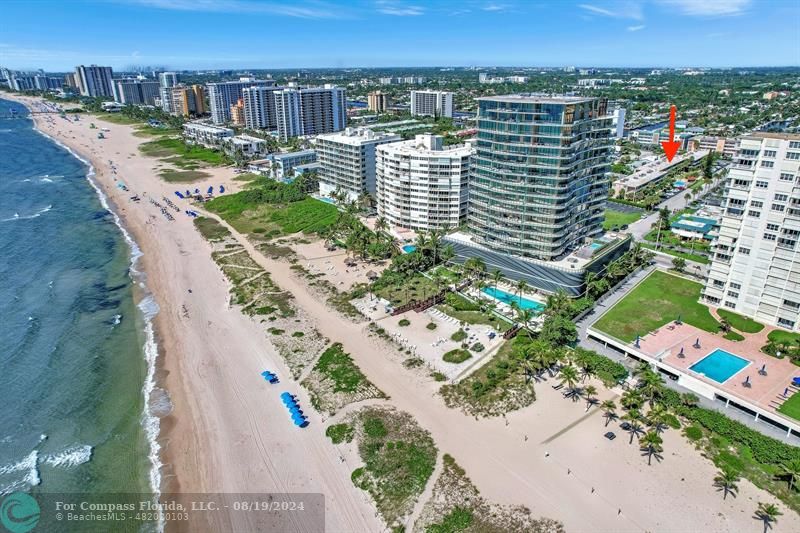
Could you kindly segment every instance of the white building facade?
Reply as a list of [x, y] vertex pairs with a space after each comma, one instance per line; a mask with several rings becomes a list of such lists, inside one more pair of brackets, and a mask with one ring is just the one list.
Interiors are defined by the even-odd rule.
[[444, 91], [411, 91], [410, 95], [411, 101], [410, 111], [412, 116], [422, 116], [453, 117], [453, 93]]
[[417, 231], [433, 229], [455, 228], [465, 221], [468, 207], [468, 183], [472, 148], [463, 145], [443, 147], [443, 137], [427, 134], [417, 136], [412, 140], [381, 145], [376, 148], [376, 193], [378, 214], [386, 219], [389, 224]]
[[718, 237], [713, 246], [714, 253], [702, 299], [706, 303], [728, 309], [752, 318], [760, 322], [794, 331], [800, 331], [800, 191], [800, 134], [757, 133], [743, 137], [727, 177], [724, 210]]
[[328, 197], [333, 193], [339, 191], [346, 193], [350, 201], [354, 201], [364, 194], [376, 195], [376, 146], [401, 140], [400, 135], [376, 132], [368, 129], [354, 129], [348, 128], [342, 132], [318, 136], [316, 146], [317, 157], [320, 165], [319, 173], [320, 195]]
[[277, 126], [275, 106], [275, 100], [272, 93], [276, 90], [274, 87], [258, 86], [244, 88], [242, 91], [242, 97], [244, 106], [245, 122], [245, 127], [249, 129], [265, 129], [274, 130]]
[[213, 124], [223, 124], [231, 121], [231, 106], [235, 105], [238, 101], [243, 98], [243, 89], [251, 87], [258, 86], [271, 87], [275, 84], [274, 80], [256, 80], [252, 78], [240, 78], [240, 80], [207, 84], [207, 89], [209, 101], [209, 110]]
[[344, 89], [329, 84], [323, 87], [300, 89], [296, 88], [288, 88], [274, 92], [275, 110], [278, 133], [281, 139], [286, 140], [291, 137], [316, 135], [340, 131], [346, 127], [346, 93]]
[[200, 122], [188, 122], [183, 125], [183, 134], [187, 143], [194, 144], [199, 144], [211, 148], [219, 148], [225, 143], [227, 139], [234, 137], [234, 130], [230, 128], [222, 127]]

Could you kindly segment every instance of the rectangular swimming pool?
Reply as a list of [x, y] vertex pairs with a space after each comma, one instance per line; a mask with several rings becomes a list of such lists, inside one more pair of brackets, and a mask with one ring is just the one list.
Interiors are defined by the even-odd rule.
[[750, 361], [730, 353], [722, 349], [717, 349], [696, 363], [690, 366], [689, 369], [719, 383], [723, 383], [750, 364]]
[[545, 305], [533, 300], [528, 299], [520, 296], [514, 295], [502, 290], [491, 287], [482, 288], [482, 292], [507, 304], [516, 303], [520, 309], [530, 309], [538, 313], [545, 309]]

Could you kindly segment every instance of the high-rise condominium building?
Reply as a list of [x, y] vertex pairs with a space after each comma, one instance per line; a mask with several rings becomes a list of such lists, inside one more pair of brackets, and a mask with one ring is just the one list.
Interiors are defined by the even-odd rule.
[[376, 181], [378, 214], [383, 217], [392, 225], [419, 231], [433, 229], [456, 228], [466, 219], [468, 203], [468, 181], [472, 149], [464, 145], [443, 147], [443, 137], [428, 134], [416, 136], [413, 140], [384, 144], [376, 148]]
[[178, 86], [178, 75], [174, 72], [162, 72], [158, 74], [160, 86], [159, 95], [160, 93], [160, 103], [161, 107], [165, 112], [178, 114], [182, 114], [180, 110], [176, 109], [172, 99], [173, 95], [171, 88]]
[[386, 112], [390, 104], [389, 95], [380, 91], [375, 91], [368, 94], [368, 110], [373, 112], [382, 113]]
[[742, 138], [726, 181], [724, 209], [718, 236], [713, 245], [713, 256], [702, 299], [707, 303], [729, 309], [763, 323], [800, 332], [800, 193], [800, 134], [756, 133]]
[[411, 91], [411, 115], [418, 116], [453, 117], [453, 93], [444, 91], [427, 91]]
[[159, 83], [161, 87], [168, 88], [174, 87], [178, 85], [178, 74], [174, 72], [162, 72], [158, 74]]
[[340, 131], [346, 127], [346, 94], [344, 89], [329, 85], [323, 87], [299, 89], [295, 88], [288, 88], [274, 92], [278, 132], [281, 138], [285, 140], [291, 137], [307, 135], [314, 135]]
[[230, 110], [231, 120], [230, 120], [232, 124], [242, 126], [245, 124], [245, 114], [243, 100], [239, 99], [235, 104], [231, 106]]
[[274, 80], [257, 80], [250, 78], [241, 78], [240, 80], [207, 84], [209, 103], [209, 109], [213, 123], [218, 124], [223, 124], [231, 120], [230, 109], [234, 105], [243, 97], [242, 93], [243, 89], [254, 86], [261, 86], [270, 87], [275, 85]]
[[340, 191], [346, 193], [350, 201], [356, 200], [363, 194], [368, 193], [374, 195], [376, 191], [376, 146], [401, 140], [400, 135], [376, 132], [369, 129], [355, 129], [347, 128], [344, 132], [318, 136], [316, 145], [317, 159], [320, 165], [319, 173], [320, 191], [321, 196], [329, 196], [334, 192]]
[[595, 98], [510, 95], [479, 98], [478, 129], [470, 182], [468, 223], [475, 242], [497, 252], [547, 261], [558, 259], [584, 242], [586, 238], [601, 234], [605, 204], [609, 188], [610, 157], [613, 147], [611, 116], [607, 115], [606, 100]]
[[113, 80], [114, 99], [116, 102], [128, 105], [153, 105], [159, 96], [159, 91], [160, 87], [159, 82], [152, 80], [130, 79], [121, 79], [117, 80]]
[[245, 126], [250, 129], [266, 129], [273, 130], [277, 128], [277, 124], [275, 106], [275, 100], [272, 94], [277, 88], [271, 87], [254, 86], [242, 90], [244, 106], [245, 120]]
[[203, 86], [199, 85], [192, 85], [191, 87], [185, 86], [177, 86], [169, 89], [171, 104], [171, 113], [182, 116], [189, 116], [193, 115], [198, 116], [205, 114], [205, 92]]
[[114, 97], [113, 78], [113, 71], [111, 67], [95, 66], [97, 65], [85, 66], [81, 65], [76, 67], [76, 78], [82, 95], [92, 97]]

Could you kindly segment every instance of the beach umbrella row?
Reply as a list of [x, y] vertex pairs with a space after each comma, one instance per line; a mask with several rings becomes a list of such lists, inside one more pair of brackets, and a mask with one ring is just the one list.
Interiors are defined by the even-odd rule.
[[261, 373], [262, 377], [267, 381], [272, 384], [275, 384], [279, 382], [277, 375], [272, 372], [268, 370], [266, 370]]
[[308, 426], [308, 421], [294, 396], [287, 392], [283, 392], [280, 397], [282, 401], [289, 411], [293, 422], [297, 426], [301, 428]]

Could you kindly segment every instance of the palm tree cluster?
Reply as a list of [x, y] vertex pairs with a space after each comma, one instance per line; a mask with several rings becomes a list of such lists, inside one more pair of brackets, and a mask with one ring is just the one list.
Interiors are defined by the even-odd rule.
[[383, 260], [397, 253], [397, 242], [388, 232], [388, 224], [382, 219], [377, 220], [375, 233], [369, 229], [357, 218], [361, 208], [357, 202], [347, 202], [345, 193], [336, 197], [340, 202], [340, 210], [334, 223], [323, 231], [321, 235], [325, 240], [327, 245], [337, 241], [343, 243], [348, 252], [363, 259]]
[[642, 247], [640, 243], [635, 243], [628, 252], [608, 264], [603, 272], [599, 273], [589, 272], [586, 277], [586, 287], [585, 296], [593, 300], [603, 294], [620, 281], [638, 268], [648, 263], [652, 258], [654, 254], [646, 249]]

